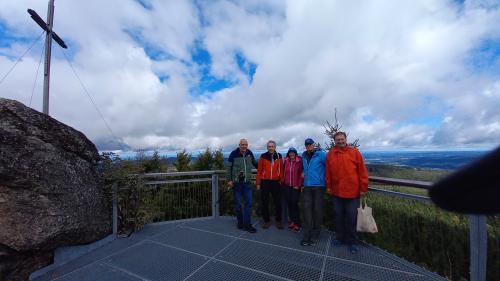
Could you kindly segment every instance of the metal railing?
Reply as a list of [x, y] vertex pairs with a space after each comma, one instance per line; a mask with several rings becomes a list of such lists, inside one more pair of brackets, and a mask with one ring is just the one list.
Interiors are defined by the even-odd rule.
[[119, 184], [114, 182], [113, 187], [114, 193], [113, 200], [113, 233], [132, 231], [139, 229], [146, 224], [155, 222], [212, 216], [219, 217], [219, 174], [225, 171], [194, 171], [192, 172], [155, 173], [131, 175], [132, 180], [128, 183], [125, 179]]
[[[163, 220], [173, 220], [197, 217], [204, 217], [211, 216], [215, 218], [220, 215], [220, 199], [221, 191], [227, 190], [221, 183], [225, 177], [219, 176], [226, 172], [222, 170], [215, 171], [196, 171], [190, 172], [156, 173], [137, 175], [141, 186], [136, 190], [141, 205], [148, 205], [138, 212], [148, 213], [146, 218], [142, 219], [144, 224]], [[487, 252], [487, 225], [485, 216], [477, 215], [469, 215], [470, 266], [470, 281], [486, 280]], [[379, 177], [370, 177], [370, 182], [375, 184], [392, 185], [422, 189], [427, 189], [433, 184], [429, 182], [407, 180]], [[430, 204], [430, 198], [426, 196], [396, 191], [370, 186], [369, 190], [375, 193], [422, 202]], [[120, 224], [118, 220], [120, 210], [118, 201], [115, 196], [113, 207], [113, 229], [116, 234]], [[120, 194], [120, 187], [114, 184], [114, 190]]]
[[[183, 197], [188, 197], [195, 194], [195, 198], [200, 199], [196, 201], [202, 205], [211, 205], [211, 215], [215, 218], [219, 216], [219, 202], [218, 198], [219, 188], [219, 174], [226, 172], [220, 169], [219, 171], [200, 171], [186, 172], [164, 173], [153, 173], [145, 174], [140, 176], [145, 182], [143, 183], [147, 186], [151, 186], [155, 187], [168, 188], [168, 185], [191, 184], [200, 184], [200, 188], [207, 188], [207, 185], [203, 185], [202, 183], [210, 183], [210, 188], [200, 192], [196, 193], [197, 190], [191, 190], [192, 194], [183, 194]], [[210, 176], [208, 177], [193, 178], [183, 179], [168, 179], [172, 177], [182, 177], [184, 176]], [[207, 194], [210, 193], [210, 196]]]
[[[487, 220], [485, 215], [469, 215], [469, 232], [470, 254], [470, 281], [477, 281], [486, 280], [487, 258]], [[381, 177], [375, 177], [370, 177], [370, 182], [392, 185], [410, 187], [428, 190], [433, 185], [430, 182], [397, 179]], [[375, 192], [382, 193], [388, 195], [417, 200], [428, 203], [432, 203], [428, 196], [424, 196], [386, 190], [378, 188], [370, 187], [369, 190]]]

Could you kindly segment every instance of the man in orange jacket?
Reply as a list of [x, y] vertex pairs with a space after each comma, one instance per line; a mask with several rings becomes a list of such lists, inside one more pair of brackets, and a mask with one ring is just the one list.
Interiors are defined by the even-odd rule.
[[269, 196], [272, 195], [275, 207], [275, 215], [276, 227], [279, 229], [283, 229], [281, 207], [281, 183], [284, 173], [284, 168], [282, 155], [276, 151], [276, 142], [270, 140], [267, 144], [267, 152], [262, 154], [258, 162], [258, 168], [256, 178], [256, 188], [261, 191], [262, 216], [265, 223], [261, 226], [265, 229], [269, 228], [271, 225], [269, 213]]
[[360, 203], [360, 196], [364, 196], [368, 191], [368, 172], [361, 154], [357, 148], [351, 147], [347, 144], [347, 137], [345, 132], [337, 132], [334, 136], [335, 146], [328, 152], [326, 162], [326, 181], [328, 193], [334, 197], [335, 221], [335, 238], [333, 242], [334, 247], [343, 244], [348, 244], [352, 254], [358, 252], [356, 229], [357, 219], [357, 209]]

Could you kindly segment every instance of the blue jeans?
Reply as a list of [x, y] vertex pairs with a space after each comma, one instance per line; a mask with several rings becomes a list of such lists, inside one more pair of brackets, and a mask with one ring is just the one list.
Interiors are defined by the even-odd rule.
[[[233, 188], [234, 202], [234, 206], [237, 218], [238, 224], [242, 226], [251, 225], [252, 201], [252, 189], [250, 183], [246, 182], [238, 182], [234, 184]], [[242, 197], [245, 201], [243, 212], [242, 210]]]
[[334, 196], [335, 221], [335, 235], [336, 239], [344, 243], [349, 244], [356, 244], [358, 239], [356, 231], [357, 217], [357, 209], [359, 206], [360, 198], [342, 198]]

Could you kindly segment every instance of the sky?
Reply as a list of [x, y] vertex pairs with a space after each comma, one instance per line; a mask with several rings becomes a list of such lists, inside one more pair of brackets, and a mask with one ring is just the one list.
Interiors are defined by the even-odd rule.
[[[350, 140], [358, 139], [363, 150], [434, 149], [491, 149], [500, 144], [500, 0], [473, 1], [429, 0], [410, 1], [392, 0], [369, 1], [301, 0], [280, 1], [276, 0], [227, 1], [149, 0], [56, 0], [55, 5], [54, 30], [70, 47], [65, 51], [55, 43], [52, 48], [50, 116], [84, 133], [101, 150], [199, 150], [208, 147], [229, 150], [236, 148], [240, 138], [247, 138], [251, 149], [264, 149], [267, 141], [273, 138], [281, 150], [293, 146], [302, 150], [304, 139], [310, 137], [323, 145], [328, 141], [323, 128], [326, 121], [333, 122], [335, 114]], [[37, 73], [44, 44], [40, 28], [25, 11], [30, 7], [45, 19], [48, 1], [32, 0], [1, 0], [0, 5], [0, 80], [10, 70], [18, 58], [35, 42], [32, 48], [0, 84], [0, 97], [16, 100], [42, 112], [43, 64]]]

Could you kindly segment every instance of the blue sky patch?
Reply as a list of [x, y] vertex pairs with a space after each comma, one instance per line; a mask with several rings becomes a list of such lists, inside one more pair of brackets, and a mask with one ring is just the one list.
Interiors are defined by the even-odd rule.
[[247, 75], [248, 79], [249, 84], [253, 83], [253, 79], [257, 66], [257, 65], [247, 60], [246, 59], [242, 54], [238, 53], [235, 55], [235, 59], [237, 63], [240, 70]]
[[439, 128], [441, 125], [447, 112], [451, 109], [440, 97], [435, 94], [433, 95], [429, 94], [421, 97], [419, 108], [420, 114], [414, 118], [409, 120], [410, 123], [416, 124], [420, 124], [429, 126], [433, 128]]
[[[15, 44], [24, 45], [23, 52], [16, 54], [4, 52], [0, 52], [0, 55], [4, 56], [12, 60], [17, 60], [22, 54], [27, 49], [38, 39], [38, 41], [26, 56], [31, 56], [34, 58], [39, 58], [40, 54], [44, 49], [45, 33], [41, 36], [42, 32], [42, 29], [37, 30], [32, 33], [31, 36], [26, 36], [26, 34], [20, 35], [13, 29], [9, 28], [4, 22], [0, 20], [0, 48], [9, 49]], [[57, 34], [61, 37], [68, 47], [69, 48], [64, 51], [71, 61], [79, 50], [77, 44], [73, 41], [66, 38], [55, 30]], [[52, 43], [52, 58], [65, 60], [62, 49], [54, 40]], [[33, 24], [37, 24], [33, 22]]]
[[139, 30], [125, 29], [124, 28], [124, 32], [128, 34], [137, 44], [143, 48], [146, 54], [151, 60], [155, 60], [155, 61], [172, 59], [174, 57], [173, 56], [163, 50], [159, 47], [149, 42], [145, 39], [144, 38]]
[[500, 67], [500, 38], [489, 38], [484, 40], [475, 48], [471, 51], [469, 55], [466, 59], [466, 65], [474, 71], [486, 71], [491, 70], [492, 67]]
[[197, 43], [195, 48], [191, 51], [192, 59], [193, 61], [202, 66], [207, 66], [209, 67], [212, 61], [211, 57], [208, 51], [201, 46], [201, 43]]
[[420, 125], [425, 125], [435, 129], [439, 128], [444, 118], [443, 116], [439, 115], [431, 115], [431, 116], [412, 118], [407, 120], [401, 124], [399, 125], [407, 125], [411, 124]]
[[[22, 36], [16, 35], [16, 33], [5, 24], [6, 23], [0, 20], [0, 48], [8, 48], [12, 46], [12, 44], [24, 44], [30, 42], [36, 37], [33, 36], [38, 36], [40, 33], [35, 34], [31, 37]], [[41, 32], [41, 28], [40, 31]]]
[[[236, 83], [236, 81], [229, 79], [221, 79], [211, 75], [210, 70], [212, 62], [212, 58], [209, 52], [202, 47], [201, 44], [196, 44], [196, 48], [193, 49], [192, 55], [192, 59], [196, 64], [200, 66], [200, 71], [201, 77], [198, 86], [191, 90], [193, 95], [201, 95], [208, 93], [216, 92], [228, 88], [233, 87]], [[247, 75], [249, 83], [253, 83], [253, 77], [257, 68], [256, 64], [249, 61], [240, 53], [236, 53], [234, 59], [238, 66], [239, 70]]]
[[440, 127], [448, 111], [451, 110], [450, 106], [445, 103], [440, 97], [435, 94], [424, 94], [416, 103], [417, 107], [413, 109], [411, 116], [405, 120], [397, 123], [396, 127], [399, 128], [409, 125], [424, 125], [436, 129]]
[[[37, 43], [33, 46], [29, 53], [24, 56], [28, 56], [39, 57], [44, 47], [44, 43], [45, 35], [43, 34], [41, 29], [35, 32], [30, 36], [16, 34], [15, 30], [8, 27], [5, 23], [0, 20], [0, 48], [6, 51], [0, 51], [0, 56], [3, 56], [11, 60], [17, 60], [24, 52], [26, 50], [39, 38]], [[20, 45], [24, 45], [24, 47], [19, 47], [23, 50], [15, 53], [10, 50], [14, 44]]]
[[153, 10], [153, 6], [151, 2], [147, 0], [136, 0], [137, 3], [141, 5], [144, 9], [149, 10]]
[[212, 58], [209, 52], [205, 49], [203, 47], [201, 43], [198, 41], [192, 51], [192, 58], [193, 62], [199, 66], [200, 72], [200, 80], [197, 86], [191, 89], [191, 94], [196, 96], [219, 91], [223, 89], [228, 88], [234, 86], [235, 82], [227, 79], [220, 79], [215, 77], [211, 75], [210, 70], [212, 62]]
[[168, 75], [162, 74], [164, 75], [157, 75], [161, 83], [165, 83], [170, 77]]
[[194, 93], [198, 93], [200, 95], [204, 93], [209, 92], [210, 93], [219, 91], [234, 86], [234, 82], [232, 81], [227, 80], [223, 79], [219, 79], [205, 73], [204, 73], [201, 78], [199, 83], [198, 88]]
[[369, 114], [365, 115], [363, 115], [362, 118], [363, 121], [367, 123], [371, 123], [377, 120], [373, 115]]

